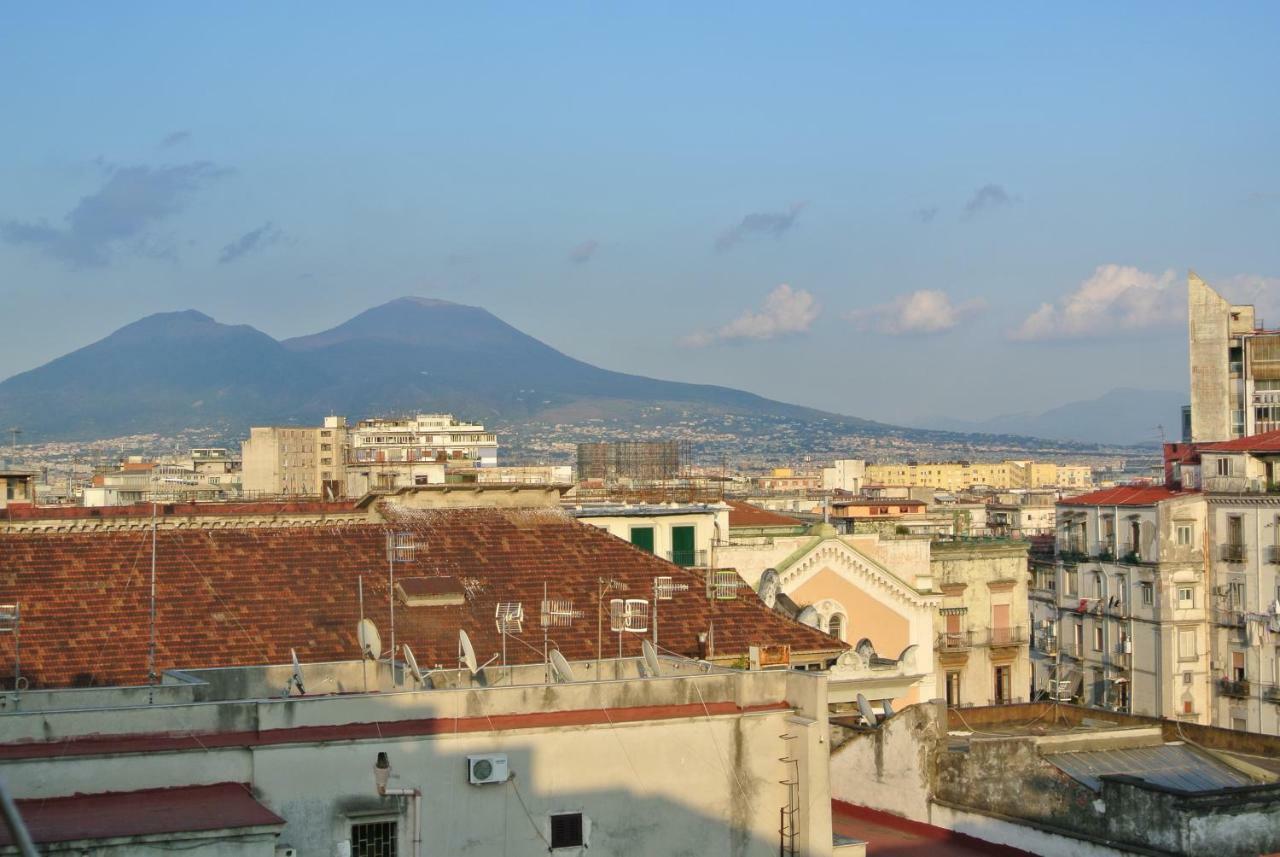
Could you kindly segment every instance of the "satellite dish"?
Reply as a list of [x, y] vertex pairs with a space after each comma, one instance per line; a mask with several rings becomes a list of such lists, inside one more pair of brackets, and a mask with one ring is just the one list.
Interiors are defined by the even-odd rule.
[[409, 646], [405, 645], [401, 647], [403, 652], [405, 662], [413, 678], [421, 685], [425, 685], [425, 678]]
[[882, 708], [885, 719], [892, 717], [894, 713], [890, 700], [887, 699], [882, 701]]
[[775, 606], [779, 592], [779, 579], [777, 571], [772, 568], [764, 570], [758, 585], [758, 595], [767, 607], [772, 608]]
[[812, 606], [807, 606], [801, 611], [797, 617], [797, 621], [807, 626], [817, 628], [819, 624], [819, 615], [816, 609]]
[[877, 718], [869, 702], [863, 693], [858, 693], [856, 698], [859, 711], [862, 716], [869, 726], [874, 727], [877, 723]]
[[576, 680], [570, 665], [558, 649], [552, 649], [550, 653], [550, 660], [553, 673], [557, 680], [563, 682], [572, 682]]
[[479, 671], [478, 661], [472, 644], [465, 630], [459, 629], [459, 661], [465, 663], [472, 675], [476, 675]]
[[651, 676], [655, 677], [660, 675], [660, 665], [656, 650], [649, 640], [645, 639], [642, 643], [643, 658]]
[[363, 657], [376, 660], [381, 656], [381, 637], [373, 621], [369, 619], [361, 619], [357, 627], [357, 638], [362, 651]]
[[305, 695], [301, 664], [296, 654], [295, 650], [291, 648], [291, 658], [293, 671], [291, 679], [292, 684], [297, 687], [299, 694]]

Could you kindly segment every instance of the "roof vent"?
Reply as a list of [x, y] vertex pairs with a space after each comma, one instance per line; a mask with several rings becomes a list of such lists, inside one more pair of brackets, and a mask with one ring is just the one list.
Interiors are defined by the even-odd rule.
[[442, 576], [401, 578], [396, 581], [396, 593], [399, 600], [410, 607], [463, 605], [466, 600], [466, 590], [461, 581], [453, 577]]

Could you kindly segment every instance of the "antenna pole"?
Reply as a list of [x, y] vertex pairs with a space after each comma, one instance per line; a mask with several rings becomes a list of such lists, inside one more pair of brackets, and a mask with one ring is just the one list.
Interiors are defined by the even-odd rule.
[[154, 688], [156, 681], [157, 634], [156, 591], [157, 563], [157, 504], [153, 498], [152, 506], [151, 527], [151, 537], [150, 600], [149, 616], [150, 632], [148, 660], [149, 703], [154, 704]]
[[653, 643], [656, 649], [658, 643], [658, 633], [659, 591], [658, 579], [654, 577], [653, 584]]
[[[360, 626], [361, 632], [358, 637], [363, 635], [364, 624], [363, 593], [363, 574], [358, 576], [358, 599], [360, 619]], [[365, 654], [363, 641], [356, 639], [361, 649], [362, 677], [362, 682], [365, 693], [367, 691], [367, 672], [366, 663], [367, 659]]]
[[394, 542], [395, 536], [390, 534], [388, 547], [389, 583], [390, 643], [391, 643], [390, 658], [391, 677], [393, 686], [398, 686], [395, 663], [396, 649], [395, 635], [394, 582], [395, 551]]

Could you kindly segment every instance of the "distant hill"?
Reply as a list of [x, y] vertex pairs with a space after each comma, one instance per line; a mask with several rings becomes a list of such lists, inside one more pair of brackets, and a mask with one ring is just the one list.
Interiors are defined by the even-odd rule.
[[939, 430], [986, 433], [997, 432], [1038, 437], [1053, 440], [1116, 445], [1159, 444], [1160, 438], [1158, 426], [1162, 426], [1169, 441], [1179, 439], [1181, 432], [1181, 407], [1190, 400], [1185, 392], [1116, 388], [1095, 399], [1065, 404], [1038, 414], [1029, 413], [1004, 415], [980, 421], [967, 421], [938, 417], [918, 421], [919, 427]]
[[572, 358], [510, 326], [484, 309], [422, 298], [402, 298], [371, 309], [329, 330], [280, 342], [251, 327], [224, 325], [197, 311], [160, 313], [126, 326], [106, 338], [0, 383], [0, 424], [22, 426], [27, 440], [82, 440], [142, 433], [175, 434], [187, 428], [225, 431], [228, 437], [243, 436], [251, 424], [314, 424], [330, 412], [356, 417], [446, 410], [517, 432], [524, 427], [609, 423], [618, 431], [678, 424], [700, 436], [704, 427], [728, 437], [760, 436], [785, 452], [820, 438], [833, 449], [858, 449], [847, 439], [889, 437], [942, 445], [960, 455], [971, 449], [1036, 445], [1031, 439], [990, 438], [895, 426], [783, 403], [727, 387], [670, 382], [605, 370]]

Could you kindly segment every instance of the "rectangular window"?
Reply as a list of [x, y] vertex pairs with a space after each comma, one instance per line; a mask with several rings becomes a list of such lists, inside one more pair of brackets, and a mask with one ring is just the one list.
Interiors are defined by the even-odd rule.
[[1198, 656], [1197, 651], [1196, 630], [1193, 628], [1180, 628], [1178, 631], [1178, 646], [1179, 660], [1196, 660]]
[[1011, 700], [1010, 666], [999, 666], [995, 667], [993, 680], [994, 684], [995, 700], [995, 704], [1008, 704]]
[[1078, 595], [1078, 573], [1074, 570], [1069, 570], [1065, 572], [1066, 582], [1066, 594], [1070, 596]]
[[1152, 606], [1154, 599], [1154, 588], [1152, 582], [1141, 582], [1140, 585], [1143, 606]]
[[1234, 651], [1232, 654], [1232, 672], [1233, 680], [1237, 682], [1242, 682], [1246, 680], [1245, 656], [1244, 652]]
[[653, 553], [654, 551], [654, 527], [632, 527], [630, 531], [630, 540], [632, 544], [641, 549]]
[[584, 847], [584, 832], [583, 817], [581, 813], [563, 813], [550, 815], [550, 849]]
[[1101, 598], [1103, 593], [1102, 588], [1102, 577], [1100, 573], [1093, 573], [1093, 598]]
[[961, 690], [961, 673], [958, 671], [948, 671], [946, 674], [946, 699], [947, 705], [952, 707], [960, 705], [961, 698], [960, 694]]
[[1177, 604], [1180, 609], [1192, 609], [1194, 606], [1194, 591], [1193, 587], [1178, 587], [1177, 592]]
[[1217, 457], [1216, 466], [1217, 475], [1222, 476], [1231, 476], [1231, 458], [1223, 456], [1218, 458]]
[[1192, 524], [1178, 524], [1176, 528], [1177, 545], [1182, 547], [1191, 546], [1193, 543], [1193, 536], [1194, 532]]
[[395, 821], [372, 822], [351, 824], [351, 857], [397, 857], [397, 825]]
[[1074, 643], [1077, 656], [1083, 656], [1084, 625], [1082, 621], [1074, 624]]
[[1094, 638], [1093, 645], [1095, 653], [1103, 651], [1103, 640], [1104, 632], [1101, 622], [1096, 622], [1094, 628]]

